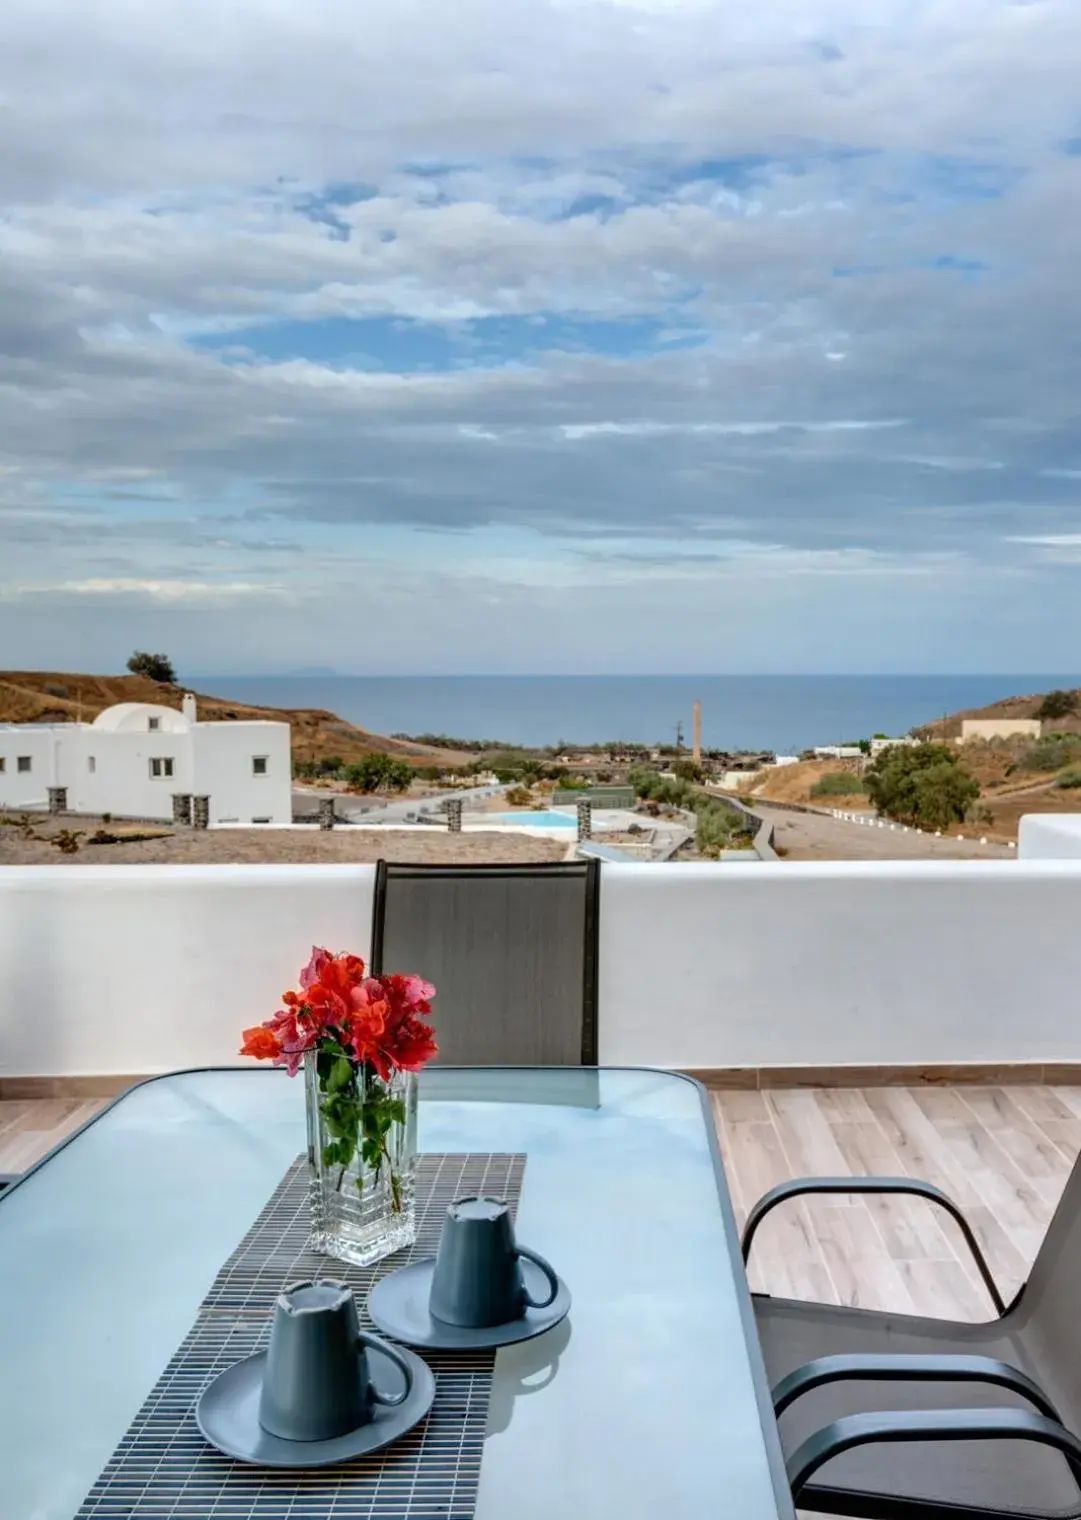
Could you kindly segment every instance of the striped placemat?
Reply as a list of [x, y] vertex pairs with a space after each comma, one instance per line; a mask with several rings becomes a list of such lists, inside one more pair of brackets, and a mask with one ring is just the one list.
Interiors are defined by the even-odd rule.
[[524, 1174], [524, 1155], [425, 1155], [418, 1163], [416, 1198], [418, 1233], [415, 1245], [365, 1269], [308, 1252], [308, 1174], [303, 1158], [292, 1165], [259, 1216], [217, 1276], [189, 1332], [157, 1382], [76, 1515], [80, 1520], [309, 1520], [471, 1520], [476, 1502], [495, 1353], [489, 1350], [425, 1353], [436, 1379], [435, 1401], [427, 1419], [385, 1451], [331, 1468], [288, 1471], [248, 1466], [224, 1457], [203, 1440], [194, 1420], [194, 1407], [203, 1389], [226, 1367], [266, 1346], [274, 1300], [285, 1283], [322, 1274], [350, 1282], [366, 1323], [365, 1297], [380, 1276], [435, 1251], [446, 1205], [456, 1197], [485, 1193], [504, 1198], [516, 1209]]

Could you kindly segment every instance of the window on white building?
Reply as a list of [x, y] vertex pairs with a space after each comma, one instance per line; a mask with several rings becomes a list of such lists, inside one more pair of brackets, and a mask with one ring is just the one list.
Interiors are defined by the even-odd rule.
[[90, 755], [87, 759], [87, 768], [89, 773], [93, 774], [96, 770], [96, 757]]
[[268, 766], [269, 762], [267, 756], [254, 756], [252, 759], [252, 769], [253, 775], [260, 776], [264, 776], [268, 774]]
[[174, 774], [174, 761], [172, 757], [152, 757], [149, 763], [151, 779], [163, 779], [172, 778]]
[[149, 731], [159, 731], [161, 722], [160, 717], [148, 717], [148, 727]]
[[28, 773], [32, 771], [32, 756], [19, 756], [17, 759], [17, 773]]
[[269, 824], [272, 818], [268, 817], [252, 817], [251, 822], [254, 824]]
[[0, 755], [0, 773], [3, 773], [6, 769], [6, 758]]

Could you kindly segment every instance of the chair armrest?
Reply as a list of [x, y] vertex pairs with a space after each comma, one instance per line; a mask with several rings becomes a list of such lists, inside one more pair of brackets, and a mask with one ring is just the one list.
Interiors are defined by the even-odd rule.
[[[787, 1462], [786, 1469], [794, 1501], [798, 1505], [801, 1494], [816, 1471], [836, 1456], [861, 1446], [878, 1443], [972, 1440], [1022, 1440], [1050, 1446], [1063, 1454], [1076, 1481], [1081, 1482], [1081, 1442], [1058, 1422], [1024, 1410], [984, 1409], [896, 1411], [850, 1415], [833, 1422], [806, 1439]], [[959, 1505], [959, 1513], [968, 1513]]]
[[779, 1417], [795, 1400], [813, 1389], [839, 1381], [854, 1380], [866, 1381], [981, 1382], [1008, 1389], [1029, 1401], [1039, 1413], [1054, 1421], [1059, 1419], [1058, 1412], [1039, 1386], [1024, 1373], [1002, 1361], [984, 1356], [962, 1355], [855, 1353], [820, 1357], [796, 1369], [778, 1382], [771, 1391], [775, 1415]]
[[806, 1195], [837, 1194], [869, 1194], [908, 1195], [922, 1198], [945, 1210], [959, 1226], [998, 1314], [1003, 1315], [1006, 1307], [970, 1226], [957, 1206], [943, 1191], [929, 1183], [905, 1177], [850, 1176], [795, 1179], [772, 1188], [758, 1200], [748, 1215], [741, 1243], [744, 1262], [748, 1261], [753, 1240], [764, 1218], [781, 1203]]

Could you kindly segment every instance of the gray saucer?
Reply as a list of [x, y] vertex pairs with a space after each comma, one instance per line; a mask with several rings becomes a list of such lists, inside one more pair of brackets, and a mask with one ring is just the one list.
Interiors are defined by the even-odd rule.
[[[266, 1353], [261, 1352], [231, 1366], [204, 1390], [196, 1409], [197, 1425], [206, 1439], [225, 1455], [253, 1464], [284, 1468], [313, 1468], [343, 1462], [381, 1449], [411, 1430], [428, 1412], [434, 1399], [435, 1383], [431, 1371], [421, 1359], [404, 1350], [413, 1368], [412, 1394], [399, 1406], [374, 1406], [372, 1419], [349, 1433], [324, 1441], [291, 1441], [273, 1435], [261, 1428], [258, 1415]], [[381, 1390], [393, 1394], [400, 1392], [405, 1382], [400, 1372], [388, 1358], [374, 1347], [367, 1350], [373, 1384]]]
[[[564, 1281], [559, 1278], [559, 1291], [551, 1304], [544, 1308], [529, 1308], [517, 1319], [489, 1327], [463, 1327], [450, 1324], [432, 1316], [428, 1307], [435, 1260], [434, 1256], [406, 1266], [382, 1278], [371, 1291], [368, 1301], [369, 1314], [379, 1330], [405, 1345], [427, 1349], [447, 1349], [494, 1348], [532, 1339], [550, 1329], [565, 1318], [571, 1306], [571, 1295]], [[528, 1259], [522, 1258], [521, 1267], [526, 1288], [535, 1297], [543, 1297], [550, 1289], [544, 1274]]]

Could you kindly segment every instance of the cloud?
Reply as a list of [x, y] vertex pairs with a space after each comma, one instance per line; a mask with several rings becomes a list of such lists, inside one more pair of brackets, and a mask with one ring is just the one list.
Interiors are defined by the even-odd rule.
[[873, 430], [904, 426], [904, 419], [884, 420], [838, 420], [814, 423], [790, 422], [748, 422], [736, 423], [689, 421], [678, 422], [636, 421], [564, 425], [561, 430], [564, 438], [574, 441], [603, 436], [643, 438], [678, 435], [698, 436], [705, 435], [744, 437], [758, 437], [790, 432], [822, 433]]
[[165, 602], [215, 601], [226, 602], [251, 596], [282, 596], [287, 594], [287, 587], [263, 582], [204, 582], [185, 580], [146, 580], [120, 577], [112, 579], [96, 579], [0, 585], [0, 596], [7, 598], [26, 597], [44, 597], [59, 598], [72, 597], [119, 598], [136, 597]]
[[[808, 620], [826, 583], [888, 584], [960, 663], [1002, 659], [1021, 634], [995, 607], [1003, 576], [1035, 628], [1046, 606], [1080, 634], [1072, 555], [1081, 444], [1077, 418], [1081, 160], [1074, 150], [1081, 43], [1075, 0], [950, 0], [882, 6], [872, 29], [854, 0], [807, 0], [754, 10], [730, 0], [463, 0], [451, 10], [420, 0], [389, 8], [340, 0], [161, 1], [8, 0], [0, 68], [0, 127], [10, 122], [0, 173], [0, 574], [22, 604], [168, 608], [177, 618], [214, 600], [226, 641], [257, 625], [257, 598], [325, 599], [348, 631], [360, 595], [397, 609], [408, 584], [435, 604], [416, 625], [470, 669], [492, 656], [489, 632], [461, 616], [466, 599], [530, 609], [538, 659], [551, 644], [543, 628], [573, 594], [584, 646], [628, 660], [643, 595], [668, 608], [655, 629], [672, 668], [706, 639], [733, 648], [720, 606], [681, 604], [676, 586], [741, 596], [739, 628], [781, 665], [810, 642], [833, 662], [851, 646]], [[278, 619], [259, 634], [291, 666], [293, 633]], [[893, 638], [879, 612], [860, 635], [886, 654]], [[88, 635], [106, 659], [121, 625]]]

